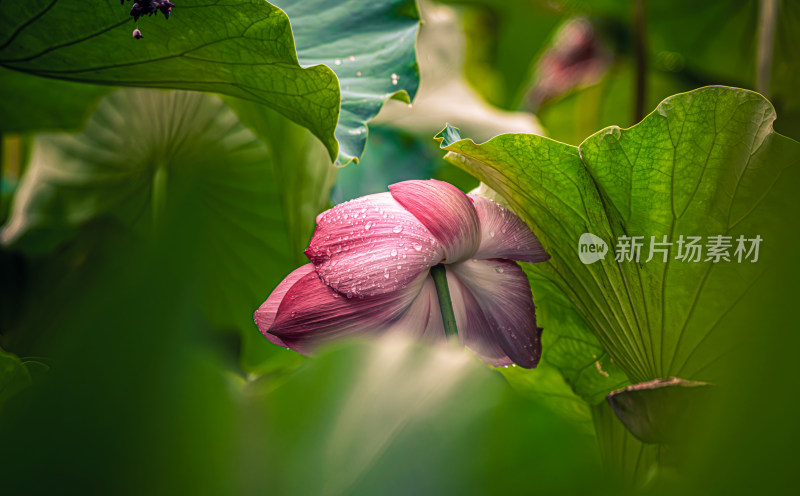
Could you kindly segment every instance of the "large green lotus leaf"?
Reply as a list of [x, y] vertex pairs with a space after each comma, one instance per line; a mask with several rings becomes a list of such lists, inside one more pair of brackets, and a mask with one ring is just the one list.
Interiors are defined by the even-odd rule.
[[[748, 330], [744, 316], [759, 310], [742, 305], [755, 281], [764, 273], [780, 267], [787, 216], [797, 214], [797, 197], [792, 192], [797, 179], [800, 144], [771, 131], [775, 115], [770, 103], [754, 92], [724, 87], [709, 87], [670, 97], [639, 124], [627, 130], [611, 127], [598, 132], [576, 148], [535, 135], [503, 134], [479, 146], [448, 128], [439, 138], [450, 160], [474, 174], [509, 201], [510, 205], [530, 224], [552, 257], [549, 262], [535, 265], [532, 272], [552, 282], [587, 323], [586, 338], [595, 336], [613, 361], [634, 383], [673, 375], [695, 380], [714, 379], [714, 363]], [[732, 236], [731, 262], [713, 263], [704, 251], [700, 262], [676, 261], [677, 245], [672, 247], [666, 263], [660, 254], [648, 262], [648, 248], [643, 249], [640, 262], [615, 260], [617, 238], [624, 236], [666, 237], [676, 244], [681, 236], [703, 236]], [[592, 264], [583, 264], [578, 255], [578, 241], [583, 233], [592, 233], [610, 245], [606, 257]], [[758, 263], [735, 261], [736, 237], [742, 235], [749, 239], [762, 236]], [[559, 321], [549, 318], [544, 330], [559, 333]], [[541, 312], [549, 312], [548, 302], [537, 302]]]
[[586, 432], [593, 433], [594, 429], [592, 423], [591, 406], [573, 391], [562, 373], [545, 360], [541, 360], [537, 367], [536, 374], [516, 366], [498, 368], [513, 389], [519, 394], [531, 398], [544, 405], [564, 418], [573, 420]]
[[[523, 264], [530, 281], [537, 307], [537, 324], [546, 329], [542, 337], [542, 361], [549, 366], [557, 368], [576, 394], [591, 405], [603, 402], [608, 391], [618, 389], [626, 385], [629, 380], [592, 333], [586, 320], [558, 286], [548, 273], [536, 264]], [[537, 375], [527, 371], [526, 375]]]
[[[281, 200], [282, 178], [273, 171], [268, 149], [217, 96], [191, 92], [134, 89], [117, 91], [103, 100], [82, 133], [40, 135], [37, 139], [31, 163], [15, 198], [10, 219], [1, 234], [4, 242], [31, 255], [44, 252], [62, 244], [94, 219], [113, 219], [146, 237], [158, 239], [159, 230], [189, 225], [193, 226], [192, 240], [186, 240], [186, 255], [198, 263], [195, 275], [202, 309], [216, 327], [240, 329], [260, 339], [266, 347], [274, 348], [261, 338], [253, 326], [251, 314], [286, 274], [298, 265], [291, 234], [313, 228], [313, 215], [288, 215]], [[329, 196], [331, 184], [317, 184], [316, 198]], [[311, 226], [289, 227], [304, 218]], [[292, 165], [303, 170], [304, 163]], [[326, 164], [331, 164], [321, 151]]]
[[420, 81], [414, 46], [420, 22], [415, 0], [346, 0], [333, 3], [326, 0], [279, 0], [274, 3], [284, 10], [290, 18], [300, 63], [303, 67], [324, 64], [333, 69], [339, 79], [341, 90], [341, 106], [336, 134], [340, 146], [338, 162], [342, 166], [359, 158], [363, 153], [367, 137], [366, 123], [376, 115], [385, 101], [392, 97], [408, 103], [415, 95]]
[[[334, 72], [324, 65], [302, 68], [298, 62], [291, 26], [286, 14], [278, 8], [262, 0], [223, 0], [211, 3], [200, 0], [179, 1], [168, 21], [161, 16], [145, 17], [134, 23], [128, 12], [130, 7], [115, 0], [96, 1], [89, 4], [79, 0], [31, 0], [23, 2], [1, 2], [0, 7], [0, 66], [44, 77], [100, 84], [186, 89], [223, 93], [266, 105], [312, 131], [326, 146], [333, 159], [338, 155], [338, 147], [334, 134], [340, 107], [339, 85]], [[138, 25], [145, 37], [140, 40], [132, 39], [132, 31]]]

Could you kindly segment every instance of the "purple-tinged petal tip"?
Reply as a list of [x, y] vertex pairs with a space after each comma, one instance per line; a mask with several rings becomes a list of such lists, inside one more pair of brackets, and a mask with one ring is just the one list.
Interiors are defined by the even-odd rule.
[[526, 262], [542, 262], [548, 260], [549, 256], [528, 226], [514, 212], [502, 205], [483, 196], [472, 194], [468, 196], [473, 200], [481, 225], [481, 239], [479, 247], [473, 258], [479, 259], [502, 258]]
[[[448, 284], [461, 294], [463, 308], [460, 312], [467, 315], [465, 326], [458, 322], [459, 332], [466, 346], [493, 365], [505, 365], [500, 350], [514, 363], [525, 368], [535, 368], [541, 356], [541, 329], [537, 327], [532, 295], [527, 277], [517, 263], [509, 260], [493, 259], [489, 260], [473, 260], [448, 266]], [[478, 311], [484, 316], [481, 321]]]

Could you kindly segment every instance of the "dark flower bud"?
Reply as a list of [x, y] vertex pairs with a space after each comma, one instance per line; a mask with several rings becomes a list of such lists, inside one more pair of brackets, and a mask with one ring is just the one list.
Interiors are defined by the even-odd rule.
[[161, 1], [158, 6], [158, 8], [162, 13], [165, 17], [167, 19], [169, 18], [171, 11], [174, 6], [175, 5], [171, 2], [167, 1]]
[[[134, 0], [134, 3], [130, 11], [130, 14], [137, 22], [140, 17], [153, 15], [160, 11], [167, 20], [171, 13], [172, 8], [175, 6], [172, 2], [164, 0]], [[123, 4], [125, 0], [121, 0], [121, 4]]]
[[144, 8], [138, 3], [134, 3], [130, 11], [130, 16], [134, 17], [134, 21], [138, 21], [139, 18], [149, 13], [144, 10]]

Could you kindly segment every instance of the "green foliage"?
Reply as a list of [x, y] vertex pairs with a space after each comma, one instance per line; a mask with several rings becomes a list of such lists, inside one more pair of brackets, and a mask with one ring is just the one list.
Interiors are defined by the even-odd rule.
[[502, 1], [494, 0], [449, 0], [445, 3], [476, 7], [467, 11], [464, 21], [467, 33], [467, 57], [465, 72], [468, 79], [491, 103], [501, 108], [516, 109], [521, 106], [526, 88], [530, 82], [532, 66], [549, 39], [552, 32], [563, 18], [565, 14], [561, 6], [554, 2], [523, 0]]
[[[422, 349], [401, 341], [343, 346], [323, 354], [263, 402], [273, 421], [273, 441], [285, 448], [272, 478], [272, 489], [279, 494], [474, 494], [479, 495], [525, 487], [535, 481], [536, 488], [545, 493], [575, 494], [594, 490], [603, 479], [593, 453], [594, 439], [579, 430], [571, 419], [511, 392], [499, 377], [467, 356], [445, 350]], [[565, 471], [564, 459], [572, 459], [574, 466]], [[583, 476], [575, 479], [568, 475], [577, 468]], [[531, 449], [546, 445], [548, 449]]]
[[[281, 6], [292, 15], [292, 24], [281, 9], [263, 1], [182, 2], [168, 21], [155, 17], [142, 19], [139, 23], [145, 38], [135, 41], [131, 36], [133, 20], [115, 0], [109, 0], [89, 10], [82, 3], [35, 1], [0, 6], [0, 63], [2, 67], [44, 77], [99, 84], [183, 89], [217, 92], [265, 105], [307, 128], [325, 144], [332, 158], [344, 164], [361, 156], [366, 139], [366, 122], [376, 115], [384, 100], [397, 93], [407, 100], [416, 93], [418, 76], [413, 45], [419, 20], [412, 2], [392, 0], [380, 2], [351, 1], [344, 6], [309, 0], [282, 2]], [[11, 115], [25, 115], [24, 101], [8, 105]], [[3, 91], [14, 91], [16, 79], [4, 80]], [[55, 90], [59, 87], [33, 81], [44, 89]], [[380, 31], [379, 43], [372, 42]]]
[[4, 117], [0, 122], [0, 133], [22, 133], [46, 130], [77, 130], [81, 128], [101, 97], [110, 92], [112, 88], [100, 86], [49, 79], [34, 76], [0, 67], [0, 79], [4, 98], [0, 99], [0, 115]]
[[[721, 87], [711, 87], [668, 98], [638, 126], [625, 130], [614, 127], [600, 131], [576, 148], [534, 135], [501, 135], [480, 146], [469, 140], [454, 141], [440, 137], [449, 159], [477, 176], [509, 201], [510, 205], [530, 224], [552, 257], [548, 263], [535, 265], [530, 271], [538, 278], [551, 281], [553, 285], [533, 289], [545, 314], [551, 312], [549, 300], [564, 301], [561, 295], [550, 297], [549, 291], [565, 294], [588, 325], [582, 334], [591, 345], [584, 346], [583, 359], [588, 363], [595, 336], [619, 368], [633, 383], [672, 375], [696, 380], [713, 376], [712, 365], [749, 330], [738, 325], [741, 309], [737, 308], [760, 275], [780, 264], [779, 252], [763, 247], [759, 263], [712, 262], [705, 259], [696, 263], [675, 261], [676, 246], [665, 264], [659, 256], [646, 263], [647, 248], [640, 263], [614, 261], [614, 241], [620, 236], [665, 236], [674, 243], [681, 236], [762, 236], [766, 245], [780, 246], [784, 235], [780, 225], [781, 212], [792, 210], [791, 184], [797, 179], [798, 143], [771, 132], [774, 110], [764, 98], [752, 92]], [[588, 231], [606, 240], [613, 248], [607, 257], [592, 265], [582, 265], [577, 255], [578, 238]], [[548, 321], [552, 332], [559, 333], [560, 322]]]
[[[714, 86], [670, 97], [632, 129], [601, 126], [632, 123], [636, 48], [631, 5], [625, 2], [456, 0], [468, 33], [465, 74], [487, 99], [504, 108], [524, 108], [540, 54], [557, 42], [554, 30], [566, 20], [582, 15], [596, 30], [607, 72], [549, 99], [537, 110], [552, 138], [506, 133], [478, 146], [448, 126], [438, 138], [452, 165], [436, 165], [437, 152], [394, 128], [403, 118], [367, 132], [367, 124], [390, 97], [409, 103], [420, 83], [414, 48], [420, 18], [413, 0], [179, 1], [169, 21], [160, 16], [131, 21], [128, 1], [32, 0], [0, 3], [0, 158], [3, 222], [10, 198], [14, 206], [0, 234], [0, 440], [0, 478], [10, 493], [95, 492], [231, 494], [620, 494], [623, 489], [600, 468], [596, 455], [635, 486], [666, 494], [779, 493], [794, 474], [797, 428], [790, 415], [797, 397], [796, 340], [790, 309], [797, 296], [796, 225], [799, 144], [772, 132], [775, 111], [766, 99], [749, 91]], [[543, 337], [542, 364], [533, 372], [513, 366], [491, 370], [470, 355], [391, 339], [335, 344], [310, 360], [266, 342], [252, 323], [252, 312], [287, 273], [301, 264], [318, 214], [333, 202], [385, 190], [387, 184], [411, 178], [444, 177], [466, 191], [475, 186], [470, 173], [487, 183], [531, 225], [553, 258], [545, 264], [522, 264], [530, 280]], [[647, 1], [646, 104], [708, 82], [753, 86], [758, 1], [701, 4]], [[761, 236], [759, 262], [693, 262], [647, 260], [649, 237]], [[791, 54], [798, 38], [797, 5], [778, 1], [772, 93], [784, 130], [798, 126], [797, 74]], [[605, 395], [631, 384], [672, 375], [714, 383], [689, 400], [669, 389], [619, 394], [610, 409]], [[478, 108], [481, 116], [499, 115], [473, 103], [463, 107], [463, 94], [444, 105], [414, 106], [419, 122], [448, 118], [444, 113]], [[577, 240], [588, 231], [612, 245], [606, 258], [588, 266], [579, 261]], [[614, 261], [615, 240], [621, 236], [645, 236], [641, 263]], [[439, 67], [454, 46], [436, 40], [427, 52]], [[447, 84], [428, 78], [431, 95]], [[578, 50], [565, 58], [569, 65], [587, 54]], [[140, 41], [130, 37], [135, 26], [145, 35]]]
[[559, 370], [578, 396], [582, 398], [590, 405], [604, 401], [608, 392], [623, 387], [628, 383], [628, 379], [601, 345], [587, 330], [591, 329], [585, 318], [551, 279], [543, 276], [543, 272], [533, 264], [525, 264], [525, 270], [529, 277], [537, 308], [537, 323], [548, 331], [543, 334], [543, 361]]
[[[281, 170], [272, 166], [270, 152], [217, 97], [196, 93], [149, 90], [121, 90], [104, 99], [82, 133], [39, 135], [28, 172], [17, 193], [11, 217], [2, 231], [4, 242], [31, 255], [50, 253], [96, 220], [111, 219], [136, 232], [143, 239], [158, 238], [159, 232], [189, 222], [196, 227], [187, 256], [197, 264], [194, 276], [199, 286], [199, 306], [215, 327], [243, 330], [248, 350], [253, 345], [251, 337], [262, 339], [253, 329], [251, 313], [286, 274], [298, 265], [298, 235], [309, 235], [315, 217], [332, 186], [330, 181], [310, 182], [297, 189], [299, 181], [288, 182], [287, 174], [309, 175], [321, 162], [329, 168], [331, 164], [320, 147], [311, 146], [302, 152], [315, 154], [316, 160], [299, 161]], [[305, 130], [273, 115], [276, 130], [308, 136]], [[306, 195], [294, 203], [283, 201], [284, 192]], [[245, 361], [254, 367], [259, 359], [245, 357]]]
[[[635, 94], [633, 69], [630, 64], [618, 63], [611, 66], [601, 80], [596, 84], [569, 93], [543, 106], [537, 113], [550, 138], [567, 143], [579, 143], [599, 129], [614, 125], [622, 127], [635, 123], [633, 95]], [[655, 108], [664, 97], [693, 89], [697, 86], [673, 74], [662, 70], [651, 69], [646, 72], [647, 91], [645, 97], [645, 108]]]
[[[86, 307], [61, 322], [71, 330], [72, 343], [61, 343], [58, 371], [0, 417], [0, 437], [17, 449], [0, 451], [0, 472], [7, 490], [41, 493], [64, 488], [65, 481], [56, 475], [67, 473], [70, 487], [93, 488], [113, 487], [116, 494], [169, 493], [188, 490], [201, 494], [351, 494], [355, 495], [452, 494], [480, 495], [532, 485], [549, 494], [613, 494], [604, 475], [595, 454], [594, 439], [565, 418], [512, 392], [501, 378], [464, 353], [422, 347], [404, 340], [341, 344], [322, 353], [284, 381], [219, 373], [226, 365], [205, 343], [186, 339], [195, 332], [181, 320], [196, 325], [176, 298], [168, 303], [161, 299], [182, 286], [172, 269], [159, 275], [123, 269], [111, 278], [129, 281], [114, 297], [125, 297], [115, 304], [101, 292], [89, 291], [102, 299], [101, 317], [108, 318], [130, 304], [141, 311], [120, 322], [115, 333], [107, 333], [99, 320], [79, 329]], [[136, 293], [157, 282], [150, 295]], [[582, 477], [570, 476], [578, 469]]]
[[155, 17], [144, 18], [139, 23], [146, 38], [136, 41], [131, 35], [134, 25], [127, 9], [114, 0], [106, 0], [90, 9], [82, 2], [51, 2], [47, 0], [36, 0], [22, 3], [4, 3], [0, 8], [2, 40], [0, 44], [0, 63], [4, 67], [44, 77], [102, 84], [172, 88], [225, 93], [269, 106], [309, 129], [326, 145], [333, 158], [338, 154], [334, 135], [340, 101], [338, 82], [334, 73], [327, 67], [320, 65], [304, 69], [299, 66], [288, 18], [281, 10], [263, 1], [249, 0], [242, 2], [222, 1], [211, 4], [192, 0], [182, 3], [168, 21]]
[[367, 138], [366, 123], [374, 117], [387, 99], [394, 98], [407, 103], [415, 96], [419, 81], [419, 74], [414, 47], [419, 24], [419, 16], [414, 0], [387, 0], [373, 1], [355, 0], [337, 1], [334, 7], [327, 0], [279, 0], [275, 3], [289, 15], [301, 66], [324, 64], [333, 69], [339, 80], [341, 91], [341, 106], [336, 133], [340, 148], [338, 163], [343, 166], [362, 156]]
[[[635, 487], [642, 487], [650, 482], [651, 486], [660, 474], [658, 464], [660, 446], [655, 444], [645, 444], [634, 437], [618, 419], [607, 403], [600, 403], [592, 406], [592, 415], [599, 448], [605, 464], [622, 473], [626, 473]], [[658, 482], [663, 484], [663, 479]]]
[[293, 123], [280, 115], [261, 106], [253, 106], [243, 100], [228, 98], [226, 102], [236, 113], [240, 121], [265, 143], [272, 166], [274, 181], [278, 184], [275, 193], [280, 199], [288, 236], [289, 250], [296, 266], [308, 262], [303, 253], [313, 232], [316, 215], [330, 206], [329, 194], [337, 176], [337, 169], [333, 167], [324, 149], [309, 131]]

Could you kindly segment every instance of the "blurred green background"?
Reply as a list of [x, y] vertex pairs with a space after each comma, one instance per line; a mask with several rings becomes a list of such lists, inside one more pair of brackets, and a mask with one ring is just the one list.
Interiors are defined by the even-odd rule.
[[[2, 145], [0, 285], [0, 480], [3, 494], [83, 493], [150, 494], [406, 495], [411, 494], [794, 494], [797, 483], [800, 331], [790, 312], [800, 295], [796, 210], [786, 212], [780, 270], [766, 273], [736, 310], [746, 341], [720, 359], [722, 383], [713, 401], [699, 410], [681, 441], [669, 446], [643, 445], [624, 429], [603, 400], [591, 405], [575, 394], [557, 369], [546, 364], [534, 371], [493, 370], [469, 355], [386, 340], [340, 343], [310, 360], [266, 342], [252, 323], [251, 314], [285, 275], [302, 263], [316, 214], [335, 203], [385, 190], [388, 184], [412, 178], [439, 178], [470, 191], [479, 181], [445, 161], [433, 137], [448, 121], [479, 142], [508, 131], [541, 134], [575, 145], [606, 125], [632, 126], [667, 96], [706, 85], [722, 84], [761, 91], [777, 108], [776, 132], [800, 138], [800, 69], [792, 52], [800, 47], [800, 3], [789, 1], [614, 1], [465, 0], [420, 3], [421, 25], [416, 46], [419, 82], [405, 87], [414, 101], [389, 100], [371, 123], [359, 163], [336, 169], [320, 140], [285, 116], [229, 96], [151, 89], [130, 89], [45, 78], [14, 71], [11, 55], [0, 60]], [[757, 71], [760, 28], [766, 7], [775, 8], [772, 60], [766, 75]], [[400, 28], [379, 17], [373, 25], [390, 32], [417, 33], [409, 2], [382, 2], [398, 8], [375, 14], [406, 19]], [[417, 69], [405, 56], [379, 74], [415, 78]], [[9, 40], [15, 21], [3, 20], [0, 40]], [[330, 32], [342, 34], [352, 28], [338, 18]], [[350, 75], [330, 63], [345, 87]], [[142, 32], [155, 37], [156, 23], [149, 20]], [[277, 3], [291, 14], [299, 2]], [[182, 15], [179, 2], [170, 23]], [[306, 32], [294, 23], [297, 40]], [[351, 13], [359, 2], [344, 2]]]

